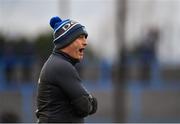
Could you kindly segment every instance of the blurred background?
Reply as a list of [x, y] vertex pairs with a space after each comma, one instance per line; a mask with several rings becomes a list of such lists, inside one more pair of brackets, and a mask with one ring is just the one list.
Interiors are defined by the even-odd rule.
[[180, 50], [178, 45], [180, 45], [180, 0], [0, 0], [0, 122], [36, 122], [35, 112], [36, 108], [37, 82], [41, 67], [51, 53], [53, 48], [52, 35], [53, 32], [49, 25], [49, 21], [52, 16], [59, 16], [63, 19], [69, 18], [77, 21], [86, 26], [89, 35], [88, 40], [89, 44], [83, 61], [76, 66], [84, 82], [84, 84], [90, 92], [97, 97], [99, 103], [97, 113], [86, 118], [86, 122], [100, 122], [104, 123], [109, 122], [134, 122], [138, 123], [143, 122], [180, 122]]

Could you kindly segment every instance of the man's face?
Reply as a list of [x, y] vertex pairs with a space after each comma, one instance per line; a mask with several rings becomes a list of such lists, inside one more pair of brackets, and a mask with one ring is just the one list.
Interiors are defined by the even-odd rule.
[[87, 40], [85, 36], [86, 35], [80, 35], [78, 38], [67, 47], [67, 51], [66, 52], [72, 57], [76, 59], [81, 60], [82, 59], [84, 54], [84, 50], [87, 45]]

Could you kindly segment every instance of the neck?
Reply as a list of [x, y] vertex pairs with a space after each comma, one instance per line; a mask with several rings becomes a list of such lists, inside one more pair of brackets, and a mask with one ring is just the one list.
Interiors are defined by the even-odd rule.
[[71, 52], [67, 49], [60, 49], [57, 51], [60, 51], [65, 53], [69, 55], [70, 56], [72, 55], [68, 54]]

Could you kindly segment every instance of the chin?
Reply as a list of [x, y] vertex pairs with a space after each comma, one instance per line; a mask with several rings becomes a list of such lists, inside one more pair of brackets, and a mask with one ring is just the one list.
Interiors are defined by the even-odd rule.
[[82, 57], [77, 58], [80, 60], [81, 60], [84, 58]]
[[84, 58], [78, 58], [78, 60], [82, 60]]
[[74, 59], [79, 60], [79, 61], [83, 59], [83, 57], [73, 57]]

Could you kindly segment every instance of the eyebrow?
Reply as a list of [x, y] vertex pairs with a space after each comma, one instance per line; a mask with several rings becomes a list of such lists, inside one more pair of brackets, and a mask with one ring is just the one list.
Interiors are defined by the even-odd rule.
[[83, 35], [79, 35], [79, 37], [85, 37], [85, 35], [81, 34]]

